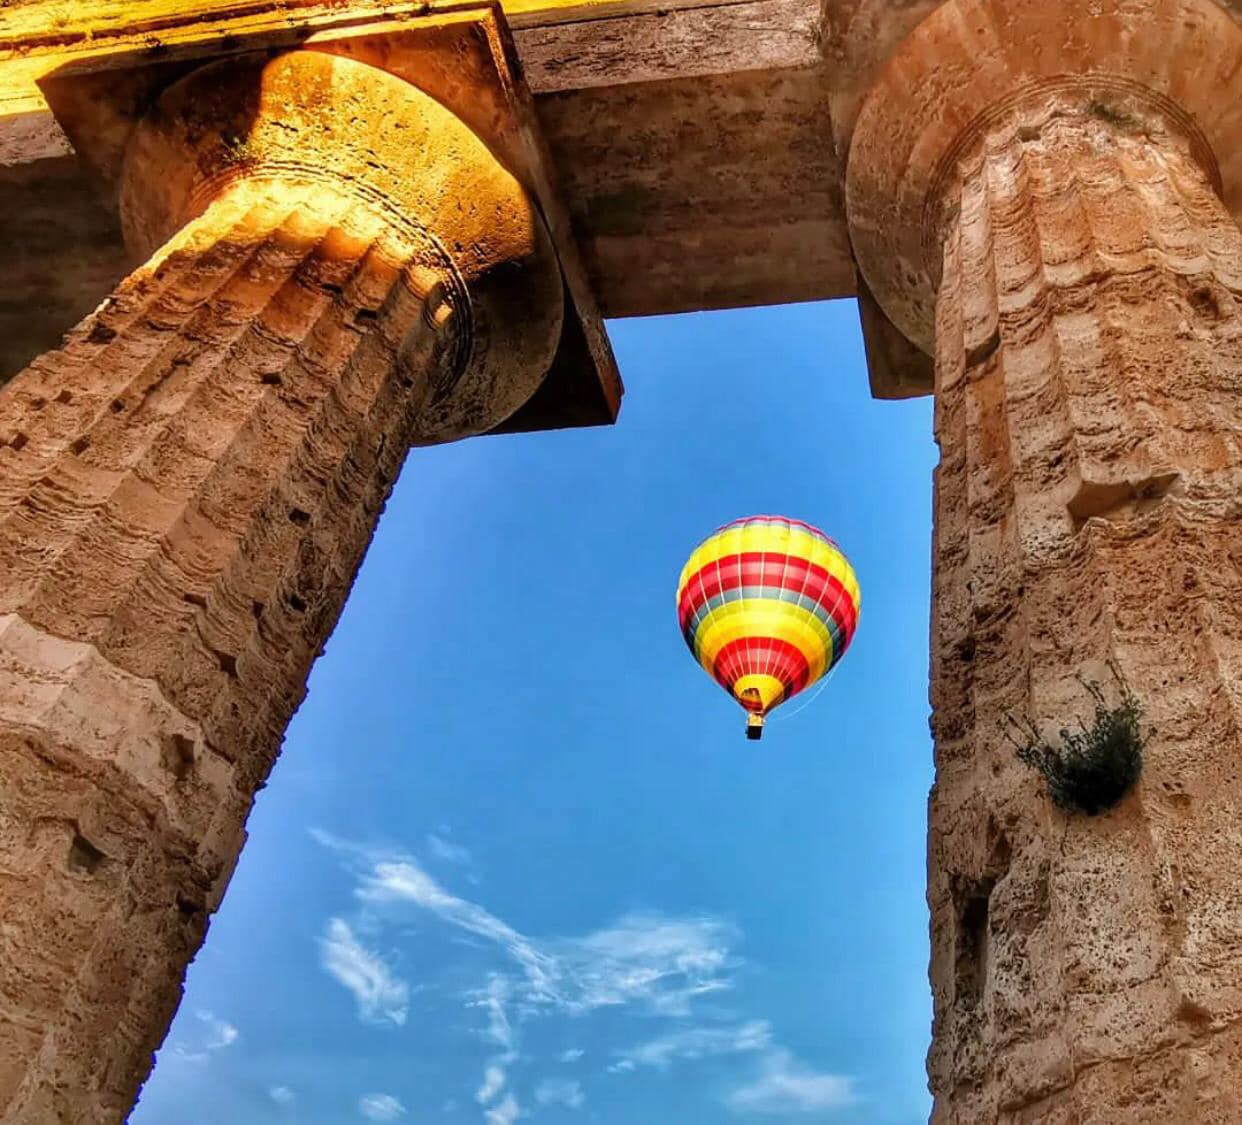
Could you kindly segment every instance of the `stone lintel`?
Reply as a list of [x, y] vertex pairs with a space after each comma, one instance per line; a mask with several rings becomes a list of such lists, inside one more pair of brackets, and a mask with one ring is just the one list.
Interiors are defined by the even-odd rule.
[[498, 429], [507, 432], [609, 424], [616, 420], [623, 388], [599, 312], [583, 269], [526, 88], [520, 76], [511, 38], [496, 5], [472, 5], [428, 14], [395, 16], [366, 24], [342, 19], [337, 26], [272, 28], [254, 33], [191, 39], [156, 51], [136, 48], [83, 57], [40, 79], [39, 88], [74, 149], [111, 185], [117, 181], [128, 141], [141, 115], [170, 84], [202, 64], [225, 57], [263, 52], [273, 54], [295, 46], [353, 59], [377, 67], [420, 88], [447, 107], [481, 137], [536, 201], [556, 247], [565, 287], [566, 313], [561, 341], [544, 382], [530, 401]]
[[607, 19], [596, 18], [513, 27], [525, 73], [532, 89], [540, 94], [690, 77], [809, 67], [820, 63], [820, 4], [815, 0], [747, 0], [741, 3], [632, 13]]
[[[140, 35], [157, 36], [171, 29], [186, 30], [204, 22], [238, 24], [300, 26], [341, 20], [343, 5], [337, 0], [286, 0], [278, 5], [269, 0], [127, 0], [123, 5], [111, 0], [21, 0], [0, 12], [0, 53], [17, 45], [23, 49], [58, 48], [65, 43]], [[513, 28], [531, 28], [662, 13], [751, 5], [755, 0], [496, 0], [495, 6]], [[435, 12], [460, 8], [462, 0], [354, 0], [345, 16], [348, 22], [367, 22], [390, 13]]]
[[[831, 139], [829, 100], [840, 71], [825, 64], [824, 9], [819, 0], [610, 0], [565, 3], [558, 0], [507, 0], [499, 6], [512, 30], [522, 77], [534, 97], [539, 123], [596, 302], [605, 317], [624, 317], [849, 297], [855, 281], [843, 208], [843, 164]], [[320, 31], [382, 23], [445, 10], [439, 0], [350, 0], [25, 0], [0, 9], [0, 160], [0, 187], [9, 220], [0, 237], [12, 245], [10, 301], [1, 311], [0, 381], [58, 341], [63, 329], [87, 313], [134, 262], [125, 258], [108, 196], [89, 197], [90, 169], [63, 137], [31, 133], [31, 123], [56, 127], [36, 82], [49, 71], [90, 70], [103, 55], [128, 54], [131, 61], [177, 61], [199, 50], [233, 49], [228, 38], [291, 47]], [[88, 243], [73, 233], [84, 225], [93, 233]], [[829, 9], [854, 1], [829, 0]]]
[[853, 246], [862, 277], [889, 321], [925, 353], [932, 352], [935, 297], [939, 281], [943, 206], [950, 205], [957, 162], [997, 114], [1061, 97], [1099, 106], [1100, 112], [1159, 117], [1163, 128], [1181, 136], [1214, 181], [1232, 215], [1242, 216], [1242, 28], [1213, 0], [1071, 0], [1054, 6], [1045, 0], [947, 0], [921, 23], [884, 67], [864, 104], [854, 128], [846, 180], [846, 203]]
[[820, 0], [568, 0], [433, 0], [374, 0], [346, 5], [325, 0], [199, 0], [173, 4], [166, 0], [76, 0], [72, 3], [40, 0], [0, 11], [0, 166], [57, 157], [72, 152], [37, 85], [45, 75], [94, 66], [107, 57], [188, 58], [204, 51], [209, 57], [240, 42], [264, 42], [272, 48], [298, 46], [316, 34], [474, 7], [491, 7], [515, 33], [526, 83], [537, 94], [647, 81], [815, 66], [821, 59]]

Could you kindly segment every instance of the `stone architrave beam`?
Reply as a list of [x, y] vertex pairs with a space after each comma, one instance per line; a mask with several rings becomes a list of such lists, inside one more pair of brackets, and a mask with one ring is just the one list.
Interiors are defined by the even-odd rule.
[[14, 1125], [113, 1125], [125, 1118], [179, 1000], [184, 969], [201, 942], [238, 856], [249, 806], [271, 767], [313, 661], [330, 633], [407, 449], [495, 428], [539, 387], [561, 337], [563, 283], [551, 241], [528, 194], [461, 120], [411, 84], [350, 58], [304, 51], [209, 63], [165, 90], [132, 139], [122, 173], [122, 212], [131, 249], [147, 259], [56, 351], [39, 358], [0, 393], [0, 431], [8, 436], [0, 485], [0, 1024], [0, 1118]]
[[[1133, 1122], [1236, 1122], [1242, 1069], [1242, 345], [1242, 32], [1209, 0], [948, 0], [911, 35], [877, 81], [854, 130], [848, 185], [851, 228], [863, 275], [893, 323], [935, 357], [936, 433], [942, 456], [936, 479], [932, 679], [937, 776], [930, 807], [929, 882], [935, 1022], [929, 1069], [937, 1122], [1122, 1125]], [[1002, 733], [1006, 715], [1028, 716], [1053, 733], [1093, 713], [1083, 681], [1097, 681], [1115, 699], [1124, 685], [1142, 701], [1152, 734], [1141, 784], [1115, 811], [1095, 818], [1060, 813]]]

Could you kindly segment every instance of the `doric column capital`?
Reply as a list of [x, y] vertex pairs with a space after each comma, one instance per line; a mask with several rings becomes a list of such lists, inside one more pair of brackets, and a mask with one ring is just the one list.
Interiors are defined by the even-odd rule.
[[959, 165], [994, 130], [1035, 128], [1058, 113], [1091, 114], [1105, 127], [1142, 135], [1189, 152], [1235, 216], [1242, 214], [1242, 28], [1213, 0], [1070, 0], [1056, 5], [1043, 0], [947, 0], [904, 41], [870, 92], [853, 133], [847, 178], [847, 209], [855, 254], [863, 277], [891, 320], [911, 341], [930, 354], [945, 221], [955, 208]]
[[300, 50], [277, 56], [235, 56], [197, 69], [165, 91], [130, 139], [122, 173], [121, 208], [127, 241], [138, 256], [149, 257], [223, 193], [243, 182], [308, 201], [344, 196], [425, 248], [429, 316], [454, 319], [450, 386], [438, 385], [420, 411], [419, 444], [443, 441], [486, 431], [504, 420], [528, 399], [545, 376], [559, 339], [563, 308], [561, 275], [554, 250], [536, 207], [520, 184], [458, 117], [413, 85], [366, 63], [311, 50]]

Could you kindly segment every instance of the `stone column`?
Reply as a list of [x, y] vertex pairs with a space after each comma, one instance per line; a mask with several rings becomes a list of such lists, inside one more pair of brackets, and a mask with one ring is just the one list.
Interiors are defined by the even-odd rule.
[[[1155, 115], [1058, 91], [1015, 107], [973, 139], [954, 179], [936, 321], [936, 436], [943, 455], [936, 479], [932, 688], [938, 776], [930, 808], [929, 878], [936, 1030], [930, 1070], [939, 1121], [1202, 1122], [1232, 1120], [1242, 1083], [1242, 547], [1242, 236], [1184, 142]], [[1115, 812], [1095, 819], [1054, 810], [1003, 734], [1006, 715], [1031, 715], [1052, 734], [1093, 712], [1080, 676], [1117, 695], [1116, 674], [1143, 703], [1153, 735], [1142, 785]]]
[[0, 1119], [18, 1125], [121, 1122], [178, 1003], [185, 966], [200, 944], [241, 848], [248, 809], [272, 764], [313, 662], [334, 624], [407, 448], [490, 429], [525, 401], [547, 370], [559, 332], [562, 293], [553, 251], [532, 203], [476, 137], [431, 98], [374, 68], [312, 51], [261, 63], [228, 61], [196, 72], [167, 91], [130, 143], [122, 200], [128, 238], [151, 258], [54, 352], [39, 359], [0, 392]]
[[[936, 478], [931, 690], [937, 774], [929, 808], [929, 869], [934, 1027], [928, 1066], [937, 1123], [1234, 1123], [1242, 1074], [1242, 237], [1222, 199], [1220, 166], [1240, 52], [1236, 26], [1216, 8], [1190, 0], [1049, 4], [955, 0], [911, 36], [860, 119], [850, 174], [856, 245], [895, 322], [935, 352], [938, 467]], [[1005, 736], [1006, 716], [1028, 716], [1051, 735], [1093, 714], [1084, 680], [1139, 697], [1151, 735], [1140, 785], [1114, 810], [1095, 817], [1060, 812]], [[1197, 106], [1169, 96], [1168, 74], [1189, 87], [1191, 67], [1202, 89]], [[923, 121], [907, 120], [922, 99]]]

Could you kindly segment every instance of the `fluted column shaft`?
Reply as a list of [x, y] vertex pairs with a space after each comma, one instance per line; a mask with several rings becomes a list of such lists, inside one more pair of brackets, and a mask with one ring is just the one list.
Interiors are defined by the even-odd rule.
[[[181, 981], [236, 861], [250, 804], [269, 771], [310, 669], [334, 625], [405, 452], [448, 418], [454, 389], [467, 384], [466, 414], [487, 416], [473, 371], [481, 327], [495, 349], [508, 331], [482, 277], [472, 294], [491, 304], [489, 323], [472, 307], [471, 279], [417, 216], [330, 165], [334, 128], [302, 123], [301, 147], [328, 146], [292, 162], [264, 157], [196, 188], [195, 215], [69, 337], [63, 349], [38, 359], [0, 393], [0, 1049], [0, 1118], [15, 1125], [121, 1122], [181, 997]], [[358, 64], [314, 56], [269, 68], [263, 80], [283, 106], [300, 86], [333, 87], [349, 115], [371, 79]], [[497, 262], [520, 288], [539, 330], [560, 316], [539, 302], [559, 285], [553, 273], [512, 260]], [[488, 208], [511, 225], [515, 184], [491, 199], [478, 169], [469, 169], [479, 197], [441, 201], [446, 209]], [[542, 340], [514, 357], [513, 379], [534, 386], [549, 349]], [[457, 135], [445, 161], [472, 159]]]
[[[1236, 966], [1242, 955], [1242, 386], [1242, 236], [1183, 141], [1154, 118], [1140, 120], [1070, 95], [1034, 99], [981, 130], [957, 167], [936, 309], [936, 432], [943, 456], [937, 475], [932, 663], [937, 779], [931, 802], [929, 875], [935, 1031], [929, 1066], [938, 1122], [1234, 1122], [1242, 1079], [1242, 999]], [[1056, 811], [1003, 734], [1005, 715], [1028, 715], [1051, 733], [1092, 712], [1080, 675], [1116, 694], [1112, 667], [1143, 703], [1152, 735], [1141, 785], [1117, 810], [1097, 818]]]

